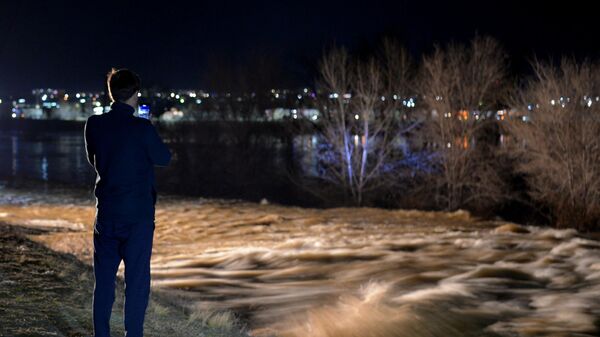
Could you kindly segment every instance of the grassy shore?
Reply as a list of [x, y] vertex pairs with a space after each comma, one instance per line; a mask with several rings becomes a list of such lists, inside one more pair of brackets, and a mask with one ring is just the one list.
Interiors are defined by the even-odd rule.
[[[91, 336], [93, 331], [92, 324], [92, 294], [94, 286], [93, 269], [72, 255], [55, 252], [38, 243], [28, 239], [25, 235], [40, 234], [42, 230], [10, 225], [0, 222], [0, 336]], [[145, 321], [145, 337], [180, 336], [228, 337], [247, 336], [243, 329], [229, 313], [217, 312], [188, 312], [157, 290], [152, 289]], [[119, 279], [111, 324], [113, 336], [124, 335], [123, 322], [123, 282]]]

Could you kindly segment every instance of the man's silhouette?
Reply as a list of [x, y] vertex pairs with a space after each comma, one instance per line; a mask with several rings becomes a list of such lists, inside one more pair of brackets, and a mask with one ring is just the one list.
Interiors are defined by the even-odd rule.
[[172, 156], [149, 120], [134, 116], [140, 88], [140, 78], [128, 69], [112, 69], [107, 78], [108, 92], [112, 102], [110, 111], [104, 114], [90, 116], [87, 120], [84, 133], [88, 160], [97, 172], [95, 194], [97, 207], [93, 235], [95, 284], [93, 298], [93, 324], [95, 337], [110, 337], [110, 328], [109, 323], [115, 296], [116, 273], [122, 259], [125, 265], [125, 289], [124, 322], [127, 337], [143, 337], [143, 324], [150, 291], [150, 260], [153, 242], [156, 195], [154, 184], [154, 165], [167, 166]]

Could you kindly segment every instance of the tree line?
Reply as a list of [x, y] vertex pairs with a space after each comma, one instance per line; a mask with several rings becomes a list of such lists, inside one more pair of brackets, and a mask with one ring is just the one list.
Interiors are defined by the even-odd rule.
[[311, 122], [318, 139], [318, 175], [304, 176], [302, 186], [325, 200], [338, 200], [342, 203], [357, 205], [386, 205], [397, 207], [448, 210], [467, 209], [480, 214], [516, 213], [527, 212], [554, 226], [588, 230], [600, 228], [600, 71], [597, 60], [577, 60], [565, 57], [556, 63], [535, 59], [531, 61], [533, 72], [529, 77], [509, 76], [509, 56], [494, 38], [477, 36], [468, 43], [440, 45], [419, 60], [413, 60], [401, 45], [386, 39], [378, 52], [368, 57], [355, 57], [343, 48], [334, 48], [326, 52], [320, 60], [317, 90], [326, 93], [318, 102], [320, 118]]

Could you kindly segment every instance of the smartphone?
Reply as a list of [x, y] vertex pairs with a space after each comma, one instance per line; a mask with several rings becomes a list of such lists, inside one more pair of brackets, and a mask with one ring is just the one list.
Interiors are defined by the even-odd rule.
[[148, 105], [144, 104], [142, 105], [140, 105], [138, 109], [138, 116], [142, 118], [149, 119], [150, 117], [150, 109]]

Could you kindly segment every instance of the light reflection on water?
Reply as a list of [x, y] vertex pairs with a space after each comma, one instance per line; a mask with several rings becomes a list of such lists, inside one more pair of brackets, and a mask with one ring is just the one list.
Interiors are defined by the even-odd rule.
[[11, 160], [12, 166], [12, 176], [16, 176], [19, 169], [18, 170], [19, 166], [18, 157], [19, 159], [18, 152], [18, 144], [19, 146], [18, 138], [16, 135], [12, 135], [14, 136], [11, 136], [11, 150], [12, 156]]
[[[258, 200], [265, 198], [285, 203], [295, 202], [297, 186], [288, 180], [290, 167], [298, 165], [303, 173], [317, 174], [318, 159], [316, 152], [317, 138], [312, 135], [303, 135], [294, 137], [291, 150], [283, 139], [263, 135], [251, 144], [234, 145], [216, 142], [206, 143], [190, 141], [178, 143], [168, 143], [175, 157], [169, 168], [157, 168], [157, 183], [160, 191], [169, 193]], [[96, 173], [87, 161], [83, 136], [81, 131], [46, 131], [37, 133], [13, 131], [0, 131], [0, 179], [12, 182], [28, 181], [55, 182], [79, 186], [92, 189]]]
[[0, 131], [0, 174], [1, 178], [17, 180], [21, 179], [28, 180], [55, 181], [56, 182], [76, 184], [82, 186], [87, 186], [93, 178], [94, 173], [83, 160], [85, 156], [85, 151], [80, 132], [64, 132], [60, 134], [49, 134], [25, 135], [16, 131]]

